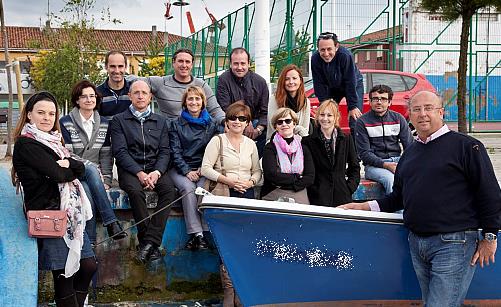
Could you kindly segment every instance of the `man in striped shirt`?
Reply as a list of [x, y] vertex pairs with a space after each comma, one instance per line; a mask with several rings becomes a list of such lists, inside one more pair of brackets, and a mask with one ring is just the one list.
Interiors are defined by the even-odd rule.
[[400, 144], [405, 149], [413, 140], [408, 124], [404, 117], [400, 114], [389, 109], [393, 95], [391, 88], [385, 85], [376, 85], [370, 90], [369, 95], [371, 110], [359, 118], [356, 124], [355, 133], [355, 140], [358, 154], [365, 167], [365, 178], [381, 183], [385, 189], [386, 195], [392, 192], [394, 174], [402, 152]]

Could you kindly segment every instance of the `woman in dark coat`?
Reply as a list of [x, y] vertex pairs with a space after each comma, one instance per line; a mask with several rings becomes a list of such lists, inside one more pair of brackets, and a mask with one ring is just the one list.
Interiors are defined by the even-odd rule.
[[352, 201], [352, 195], [357, 188], [360, 181], [360, 168], [355, 149], [354, 141], [351, 135], [345, 135], [339, 127], [339, 122], [340, 114], [336, 103], [332, 100], [328, 100], [323, 102], [317, 110], [315, 120], [315, 127], [313, 133], [302, 140], [304, 146], [308, 147], [314, 159], [315, 167], [315, 179], [314, 184], [308, 187], [308, 195], [311, 205], [317, 205], [335, 207]]
[[80, 307], [84, 305], [90, 282], [97, 268], [95, 257], [91, 247], [89, 239], [84, 229], [85, 222], [92, 218], [92, 209], [89, 201], [78, 178], [84, 175], [85, 167], [83, 163], [70, 157], [69, 151], [63, 146], [59, 126], [57, 120], [59, 113], [55, 98], [49, 92], [39, 92], [30, 97], [22, 111], [14, 134], [15, 142], [13, 157], [13, 177], [18, 179], [23, 188], [26, 211], [35, 210], [60, 210], [66, 212], [68, 219], [68, 225], [64, 236], [60, 238], [41, 238], [37, 239], [38, 247], [38, 261], [39, 269], [52, 271], [54, 286], [56, 306], [61, 307]]

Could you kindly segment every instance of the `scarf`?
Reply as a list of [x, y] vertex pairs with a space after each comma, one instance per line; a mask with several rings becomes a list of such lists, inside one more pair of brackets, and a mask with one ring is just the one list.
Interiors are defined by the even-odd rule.
[[320, 128], [318, 128], [320, 139], [324, 145], [325, 150], [326, 148], [327, 155], [332, 164], [334, 164], [336, 147], [337, 131], [338, 130], [334, 128], [330, 139], [327, 139]]
[[273, 142], [277, 150], [278, 161], [280, 166], [281, 172], [284, 173], [302, 174], [304, 167], [304, 159], [300, 136], [294, 134], [294, 139], [289, 145], [278, 132], [274, 135]]
[[[67, 257], [64, 276], [67, 278], [70, 277], [79, 270], [81, 250], [83, 246], [84, 238], [84, 231], [86, 222], [92, 218], [92, 209], [88, 198], [79, 180], [76, 179], [70, 182], [58, 183], [61, 203], [59, 209], [66, 212], [68, 219], [67, 230], [63, 238], [69, 250]], [[58, 131], [47, 133], [36, 128], [35, 124], [26, 124], [22, 130], [21, 135], [31, 138], [50, 148], [62, 159], [70, 157], [70, 152], [61, 144], [61, 135]]]
[[194, 118], [186, 109], [183, 109], [181, 115], [188, 123], [200, 125], [205, 127], [210, 123], [211, 119], [210, 115], [209, 114], [205, 108], [201, 111], [201, 112], [198, 118]]
[[298, 109], [298, 105], [297, 98], [298, 97], [297, 93], [295, 97], [293, 97], [287, 92], [286, 100], [286, 104], [285, 106], [291, 109], [295, 112], [297, 113], [299, 111]]
[[137, 118], [141, 123], [145, 121], [147, 117], [151, 114], [151, 109], [149, 105], [148, 106], [146, 110], [147, 111], [142, 112], [138, 111], [134, 108], [132, 104], [130, 106], [129, 104], [129, 109], [133, 115], [133, 116]]

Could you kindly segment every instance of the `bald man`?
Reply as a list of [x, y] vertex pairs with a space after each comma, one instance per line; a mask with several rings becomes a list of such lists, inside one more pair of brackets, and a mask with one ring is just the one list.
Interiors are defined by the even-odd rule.
[[[128, 194], [130, 204], [133, 210], [133, 215], [136, 222], [145, 219], [148, 215], [144, 190], [152, 190], [157, 192], [158, 200], [155, 212], [163, 208], [175, 199], [176, 194], [175, 189], [170, 177], [166, 175], [170, 157], [167, 119], [151, 112], [150, 104], [152, 95], [149, 85], [141, 80], [136, 80], [130, 86], [129, 95], [131, 103], [127, 110], [114, 116], [111, 125], [112, 151], [117, 165], [119, 186]], [[161, 245], [164, 229], [170, 211], [166, 209], [137, 226], [139, 246], [136, 258], [138, 262], [143, 263], [160, 258], [159, 246]]]
[[340, 208], [391, 212], [404, 209], [403, 217], [405, 226], [409, 229], [409, 246], [414, 268], [417, 275], [425, 305], [429, 307], [454, 306], [461, 306], [464, 300], [478, 263], [482, 267], [494, 261], [494, 257], [497, 247], [497, 236], [501, 221], [501, 191], [493, 170], [492, 164], [482, 143], [472, 137], [451, 131], [443, 121], [444, 111], [441, 99], [432, 92], [423, 91], [418, 93], [409, 101], [410, 119], [417, 132], [416, 142], [412, 143], [403, 154], [396, 169], [393, 192], [384, 199], [357, 204], [353, 203], [341, 206]]

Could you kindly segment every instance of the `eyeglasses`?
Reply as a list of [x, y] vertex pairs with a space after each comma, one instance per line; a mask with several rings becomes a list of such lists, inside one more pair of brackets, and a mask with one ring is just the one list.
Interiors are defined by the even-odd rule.
[[375, 103], [380, 102], [381, 102], [385, 103], [389, 101], [389, 99], [385, 97], [372, 97], [370, 100], [370, 101]]
[[432, 105], [424, 105], [426, 106], [413, 107], [410, 109], [412, 113], [420, 113], [424, 110], [427, 113], [431, 112], [435, 110], [442, 109], [442, 107], [436, 107]]
[[236, 121], [238, 118], [238, 121], [243, 122], [247, 122], [248, 120], [249, 119], [245, 116], [232, 116], [228, 117], [228, 120], [231, 121]]
[[80, 94], [79, 99], [85, 100], [89, 100], [87, 99], [91, 100], [96, 98], [96, 95], [90, 94], [92, 95], [81, 95]]
[[280, 119], [276, 121], [276, 125], [279, 126], [285, 124], [283, 123], [287, 124], [291, 124], [292, 123], [292, 119], [290, 118], [286, 119]]

